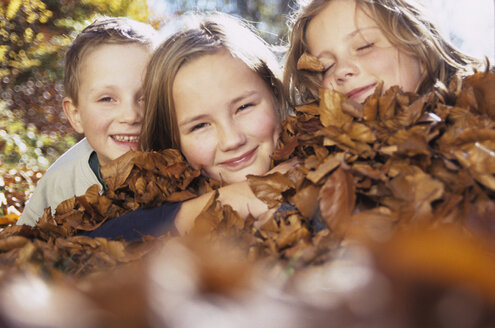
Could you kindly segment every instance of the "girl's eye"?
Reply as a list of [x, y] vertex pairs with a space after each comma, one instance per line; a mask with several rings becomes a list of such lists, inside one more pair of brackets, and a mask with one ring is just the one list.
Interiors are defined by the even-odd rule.
[[367, 44], [363, 46], [357, 48], [357, 51], [360, 51], [368, 49], [373, 47], [374, 45], [374, 43], [371, 43]]
[[143, 104], [144, 102], [144, 97], [139, 97], [141, 98], [137, 98], [139, 99], [137, 100], [139, 104]]
[[207, 123], [200, 123], [195, 125], [191, 128], [191, 130], [189, 131], [193, 132], [203, 128], [207, 126], [209, 124]]
[[244, 110], [254, 105], [250, 103], [242, 105], [237, 109], [237, 112], [243, 111]]
[[324, 69], [321, 73], [323, 74], [321, 75], [325, 75], [329, 70], [330, 72], [330, 69], [335, 65], [333, 64], [330, 65], [325, 68]]

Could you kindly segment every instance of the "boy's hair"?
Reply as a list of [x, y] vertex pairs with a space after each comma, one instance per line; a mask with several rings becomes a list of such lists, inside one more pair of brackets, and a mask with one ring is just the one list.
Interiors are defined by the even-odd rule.
[[[361, 9], [373, 19], [390, 42], [396, 47], [409, 54], [416, 56], [425, 69], [424, 75], [417, 92], [422, 93], [428, 91], [438, 82], [447, 83], [454, 75], [458, 74], [462, 76], [470, 74], [482, 66], [481, 62], [460, 52], [445, 39], [417, 1], [411, 0], [356, 0], [356, 10]], [[322, 83], [320, 74], [297, 70], [297, 62], [300, 57], [308, 48], [306, 43], [305, 34], [308, 24], [331, 0], [312, 0], [295, 12], [292, 19], [289, 49], [286, 60], [284, 75], [284, 85], [292, 105], [301, 102], [312, 101], [318, 99], [318, 89]]]
[[101, 17], [86, 27], [78, 34], [69, 47], [65, 56], [65, 68], [64, 85], [65, 93], [77, 106], [78, 100], [78, 92], [80, 81], [80, 66], [85, 56], [97, 47], [103, 44], [129, 44], [131, 43], [140, 44], [153, 50], [157, 42], [156, 38], [157, 32], [151, 25], [144, 23], [125, 17]]
[[180, 139], [178, 130], [172, 90], [175, 77], [182, 66], [191, 61], [205, 55], [217, 53], [223, 50], [228, 51], [232, 56], [241, 60], [254, 72], [259, 75], [271, 91], [278, 106], [278, 115], [281, 121], [286, 118], [288, 106], [281, 80], [281, 67], [276, 57], [265, 42], [246, 24], [239, 19], [229, 15], [216, 12], [200, 14], [186, 15], [184, 24], [180, 26], [180, 30], [171, 35], [165, 42], [160, 45], [154, 53], [149, 63], [144, 83], [145, 111], [140, 141], [142, 150], [161, 150], [169, 148], [175, 148], [180, 149]]

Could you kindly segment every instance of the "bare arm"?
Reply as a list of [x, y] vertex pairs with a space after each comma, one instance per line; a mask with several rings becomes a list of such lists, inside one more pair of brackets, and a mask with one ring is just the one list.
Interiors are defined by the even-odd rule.
[[[224, 205], [228, 204], [242, 216], [240, 217], [246, 218], [250, 213], [253, 217], [257, 217], [264, 213], [268, 210], [268, 206], [256, 197], [246, 181], [224, 186], [218, 190], [219, 194], [218, 200]], [[175, 219], [175, 224], [180, 234], [184, 234], [192, 227], [195, 220], [207, 203], [209, 199], [213, 196], [213, 191], [195, 198], [184, 202]]]
[[[218, 190], [219, 194], [218, 200], [224, 205], [230, 205], [233, 209], [239, 213], [242, 218], [246, 219], [250, 213], [254, 218], [259, 218], [263, 214], [268, 211], [268, 206], [262, 201], [256, 197], [249, 186], [247, 180], [222, 187]], [[204, 208], [208, 201], [213, 195], [213, 191], [193, 199], [184, 202], [175, 219], [175, 224], [180, 234], [186, 233], [193, 225], [196, 218]], [[279, 172], [284, 173], [297, 164], [297, 160], [291, 160], [278, 165], [267, 173]]]

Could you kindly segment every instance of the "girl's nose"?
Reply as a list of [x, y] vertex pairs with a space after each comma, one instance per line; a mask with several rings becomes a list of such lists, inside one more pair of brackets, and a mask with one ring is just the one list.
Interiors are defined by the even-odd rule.
[[336, 83], [339, 84], [345, 83], [348, 80], [358, 75], [359, 71], [359, 70], [356, 64], [351, 60], [346, 59], [348, 60], [342, 60], [336, 63], [335, 65], [336, 65], [334, 73], [334, 78]]
[[224, 152], [236, 149], [244, 144], [247, 140], [246, 136], [242, 130], [235, 126], [234, 122], [231, 121], [225, 124], [217, 126], [218, 132], [218, 141], [219, 149]]

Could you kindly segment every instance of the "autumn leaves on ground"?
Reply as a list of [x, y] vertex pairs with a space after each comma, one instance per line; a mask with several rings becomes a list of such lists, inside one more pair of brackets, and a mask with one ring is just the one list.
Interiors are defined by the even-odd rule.
[[[81, 326], [154, 326], [154, 321], [166, 326], [241, 324], [248, 326], [271, 327], [274, 321], [288, 327], [327, 327], [330, 319], [333, 326], [419, 327], [438, 326], [487, 327], [495, 322], [495, 264], [493, 236], [495, 232], [495, 157], [495, 99], [491, 91], [495, 89], [495, 74], [479, 72], [463, 81], [454, 81], [447, 89], [420, 96], [395, 89], [379, 90], [361, 106], [333, 92], [322, 89], [319, 104], [308, 104], [297, 108], [296, 115], [285, 122], [280, 146], [273, 159], [277, 163], [297, 156], [302, 163], [284, 175], [278, 173], [262, 177], [248, 177], [251, 188], [272, 210], [262, 226], [252, 217], [244, 221], [229, 207], [221, 207], [213, 196], [198, 218], [190, 236], [181, 238], [168, 235], [158, 238], [144, 237], [142, 242], [130, 243], [78, 236], [77, 231], [94, 229], [105, 221], [140, 207], [156, 206], [166, 201], [182, 201], [219, 187], [218, 183], [206, 179], [187, 165], [177, 151], [169, 150], [158, 153], [130, 152], [103, 172], [110, 190], [101, 195], [91, 188], [84, 196], [72, 198], [59, 205], [54, 216], [47, 210], [36, 227], [6, 226], [0, 233], [0, 262], [3, 286], [0, 299], [20, 293], [14, 288], [43, 286], [54, 302], [43, 304], [47, 314], [63, 305], [62, 295], [69, 295], [80, 307], [67, 307], [65, 315], [58, 317], [61, 328], [83, 309], [92, 311]], [[6, 323], [29, 322], [22, 314], [31, 301], [15, 298], [9, 306], [2, 303], [0, 310]], [[33, 316], [38, 323], [49, 319]], [[198, 313], [194, 320], [185, 314]]]

